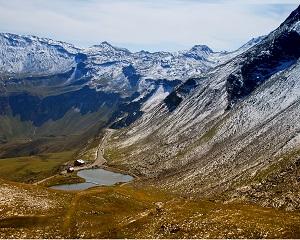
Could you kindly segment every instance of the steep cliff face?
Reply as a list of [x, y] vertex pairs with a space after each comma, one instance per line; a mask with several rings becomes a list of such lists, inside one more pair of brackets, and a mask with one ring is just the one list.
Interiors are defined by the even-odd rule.
[[[160, 182], [162, 187], [178, 192], [193, 194], [200, 196], [227, 196], [226, 199], [239, 199], [244, 198], [261, 203], [263, 205], [298, 209], [300, 205], [298, 200], [300, 191], [297, 175], [299, 171], [300, 127], [299, 123], [300, 89], [299, 34], [297, 30], [299, 23], [299, 13], [299, 7], [281, 26], [266, 37], [258, 44], [224, 64], [204, 74], [199, 78], [193, 79], [178, 87], [157, 107], [143, 116], [131, 127], [118, 133], [111, 141], [111, 146], [107, 151], [107, 156], [111, 158], [112, 163], [135, 172], [150, 179]], [[290, 193], [287, 198], [279, 192], [286, 191]], [[259, 189], [267, 189], [265, 194], [259, 194]], [[291, 183], [287, 184], [289, 178]]]

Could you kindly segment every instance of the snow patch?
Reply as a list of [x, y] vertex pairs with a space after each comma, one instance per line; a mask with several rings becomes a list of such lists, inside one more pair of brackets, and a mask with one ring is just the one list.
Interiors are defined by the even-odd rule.
[[144, 112], [148, 112], [150, 111], [158, 105], [168, 96], [170, 92], [166, 91], [162, 85], [160, 85], [156, 91], [150, 99], [144, 103], [141, 110]]
[[297, 22], [294, 26], [292, 30], [295, 31], [300, 35], [300, 22]]

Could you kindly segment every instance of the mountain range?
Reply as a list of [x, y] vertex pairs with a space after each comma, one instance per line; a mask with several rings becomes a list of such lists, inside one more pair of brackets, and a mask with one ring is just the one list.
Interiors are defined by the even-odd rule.
[[280, 207], [291, 210], [300, 209], [299, 167], [300, 125], [299, 113], [300, 106], [300, 6], [279, 27], [268, 35], [253, 39], [234, 52], [215, 52], [205, 45], [196, 45], [189, 50], [174, 53], [164, 52], [151, 53], [144, 51], [133, 53], [126, 49], [115, 47], [106, 42], [84, 49], [62, 42], [42, 38], [4, 33], [0, 34], [0, 148], [0, 157], [21, 156], [84, 147], [106, 127], [119, 129], [109, 141], [105, 154], [110, 161], [110, 165], [142, 177], [146, 182], [171, 191], [196, 197], [208, 197], [226, 201], [251, 201], [265, 206]]
[[0, 71], [1, 75], [0, 88], [0, 139], [3, 143], [23, 139], [30, 139], [34, 140], [51, 136], [67, 136], [74, 135], [79, 137], [90, 130], [102, 128], [108, 125], [117, 128], [127, 126], [161, 101], [177, 86], [193, 76], [197, 76], [221, 64], [238, 55], [260, 41], [262, 37], [254, 39], [236, 51], [232, 52], [213, 52], [209, 47], [202, 45], [197, 45], [189, 50], [175, 53], [163, 52], [152, 53], [144, 51], [133, 53], [126, 49], [115, 47], [106, 42], [84, 49], [77, 48], [67, 43], [31, 36], [21, 36], [4, 32], [0, 37]]

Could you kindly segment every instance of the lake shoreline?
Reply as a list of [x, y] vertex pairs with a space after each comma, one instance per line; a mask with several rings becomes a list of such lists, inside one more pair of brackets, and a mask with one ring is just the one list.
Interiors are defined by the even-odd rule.
[[81, 170], [77, 172], [77, 176], [81, 178], [85, 179], [85, 182], [79, 183], [62, 184], [49, 187], [50, 189], [68, 191], [79, 191], [88, 189], [93, 187], [104, 186], [113, 186], [117, 184], [122, 184], [130, 182], [136, 179], [132, 176], [127, 174], [118, 173], [101, 168], [95, 168], [93, 169], [87, 169]]

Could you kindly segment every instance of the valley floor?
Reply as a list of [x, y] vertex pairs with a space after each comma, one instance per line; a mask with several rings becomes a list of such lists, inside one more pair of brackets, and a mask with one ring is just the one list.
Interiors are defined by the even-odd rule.
[[[300, 238], [300, 212], [292, 212], [271, 208], [265, 208], [255, 205], [243, 203], [227, 203], [189, 198], [162, 191], [136, 180], [128, 184], [123, 184], [110, 187], [98, 187], [76, 192], [68, 192], [49, 189], [46, 186], [69, 181], [80, 181], [76, 176], [70, 175], [66, 178], [62, 175], [55, 175], [54, 177], [42, 182], [38, 185], [13, 182], [9, 180], [0, 180], [0, 238]], [[111, 132], [107, 132], [97, 149], [96, 161], [93, 165], [105, 161], [103, 156], [105, 143]], [[16, 158], [17, 160], [12, 159], [16, 167], [25, 160]], [[47, 163], [47, 158], [34, 160], [39, 164]], [[64, 154], [61, 161], [63, 163], [66, 159]], [[21, 175], [26, 174], [25, 169]]]

